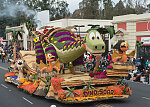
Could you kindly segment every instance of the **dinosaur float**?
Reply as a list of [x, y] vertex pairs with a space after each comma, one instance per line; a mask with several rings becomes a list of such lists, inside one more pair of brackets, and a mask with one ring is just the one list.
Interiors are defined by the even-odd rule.
[[[32, 33], [36, 36], [34, 40], [35, 47], [35, 51], [21, 51], [19, 55], [23, 59], [25, 60], [28, 66], [27, 73], [23, 73], [19, 78], [19, 80], [16, 79], [17, 75], [16, 76], [15, 72], [6, 73], [5, 77], [5, 81], [8, 82], [16, 83], [17, 87], [31, 94], [45, 97], [47, 99], [54, 99], [61, 102], [66, 103], [82, 103], [107, 99], [117, 98], [121, 99], [128, 98], [131, 94], [131, 90], [127, 85], [121, 82], [118, 86], [118, 79], [122, 78], [121, 74], [125, 75], [129, 73], [121, 69], [117, 71], [118, 67], [108, 67], [106, 68], [111, 68], [106, 70], [101, 73], [100, 71], [96, 70], [96, 73], [93, 73], [92, 76], [88, 73], [81, 72], [74, 75], [75, 70], [71, 68], [71, 73], [60, 74], [60, 73], [53, 74], [54, 71], [59, 72], [60, 67], [60, 63], [68, 63], [72, 62], [73, 66], [84, 64], [83, 59], [83, 54], [87, 51], [96, 56], [100, 56], [105, 50], [105, 44], [103, 40], [103, 34], [108, 33], [105, 28], [93, 27], [88, 31], [88, 33], [83, 40], [77, 40], [76, 36], [70, 29], [62, 28], [54, 28], [50, 27], [51, 29], [45, 29], [46, 28], [50, 28], [47, 26], [42, 28], [46, 30], [42, 31], [44, 32], [34, 31]], [[30, 66], [34, 64], [34, 67]], [[21, 62], [18, 60], [19, 64]]]

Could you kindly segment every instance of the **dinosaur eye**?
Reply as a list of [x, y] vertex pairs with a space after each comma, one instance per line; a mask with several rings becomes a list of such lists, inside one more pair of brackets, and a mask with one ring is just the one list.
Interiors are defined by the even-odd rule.
[[89, 39], [94, 40], [95, 39], [95, 35], [94, 32], [91, 32], [89, 36]]
[[96, 32], [96, 37], [99, 41], [100, 40], [102, 39], [100, 33], [98, 32]]
[[48, 54], [48, 57], [51, 57], [51, 54]]

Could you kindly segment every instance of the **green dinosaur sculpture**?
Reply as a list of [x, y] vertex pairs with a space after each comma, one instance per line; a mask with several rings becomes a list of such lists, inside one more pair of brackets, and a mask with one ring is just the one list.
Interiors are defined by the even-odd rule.
[[[41, 34], [41, 33], [37, 31], [33, 32], [35, 35], [39, 35], [39, 39], [41, 40], [36, 41], [35, 45], [36, 57], [37, 55], [37, 63], [41, 63], [38, 60], [46, 59], [44, 55], [45, 54], [51, 53], [55, 58], [59, 58], [59, 60], [61, 63], [65, 63], [72, 62], [74, 66], [76, 65], [83, 64], [83, 56], [86, 51], [87, 51], [94, 55], [100, 55], [100, 54], [105, 52], [105, 45], [102, 39], [102, 37], [100, 33], [96, 30], [91, 30], [83, 40], [78, 40], [77, 41], [76, 36], [71, 30], [63, 28], [53, 28], [49, 30], [44, 34]], [[43, 47], [43, 50], [40, 49]], [[44, 54], [42, 53], [44, 52]]]

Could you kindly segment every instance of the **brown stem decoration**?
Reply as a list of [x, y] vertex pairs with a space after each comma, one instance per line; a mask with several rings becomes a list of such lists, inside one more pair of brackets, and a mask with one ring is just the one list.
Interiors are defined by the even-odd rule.
[[96, 65], [93, 71], [93, 73], [96, 73], [100, 63], [101, 56], [99, 55], [98, 54], [97, 59]]

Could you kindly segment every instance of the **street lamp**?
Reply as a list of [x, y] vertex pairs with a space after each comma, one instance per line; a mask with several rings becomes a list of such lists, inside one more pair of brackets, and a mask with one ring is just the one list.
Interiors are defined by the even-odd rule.
[[88, 24], [88, 26], [92, 26], [92, 28], [97, 26], [101, 26], [100, 25]]
[[80, 27], [86, 27], [83, 25], [74, 25], [75, 27], [79, 27], [79, 36], [80, 34]]

